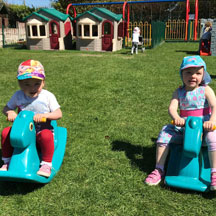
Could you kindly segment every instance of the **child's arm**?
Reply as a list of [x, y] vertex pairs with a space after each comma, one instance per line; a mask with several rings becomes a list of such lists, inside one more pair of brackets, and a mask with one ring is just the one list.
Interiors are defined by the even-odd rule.
[[210, 131], [212, 130], [214, 125], [216, 125], [216, 97], [214, 92], [211, 87], [207, 86], [206, 85], [205, 94], [205, 95], [208, 101], [209, 105], [211, 108], [211, 116], [209, 120], [209, 121], [204, 122], [203, 126], [206, 130]]
[[7, 105], [3, 108], [3, 113], [7, 116], [7, 120], [13, 122], [17, 116], [17, 114], [14, 110], [10, 109]]
[[178, 111], [178, 103], [179, 105], [178, 96], [178, 90], [176, 90], [173, 94], [173, 96], [170, 103], [169, 108], [168, 110], [169, 114], [174, 121], [174, 123], [176, 126], [180, 126], [180, 127], [184, 126], [185, 122], [185, 120], [179, 116]]
[[45, 118], [49, 120], [57, 120], [61, 118], [62, 117], [62, 113], [60, 108], [54, 111], [49, 113], [39, 114], [34, 115], [34, 121], [36, 122], [40, 122], [42, 118]]

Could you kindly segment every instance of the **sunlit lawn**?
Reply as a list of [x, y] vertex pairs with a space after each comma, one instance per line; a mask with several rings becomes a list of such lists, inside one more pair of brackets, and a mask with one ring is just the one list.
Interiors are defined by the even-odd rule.
[[[216, 193], [197, 193], [168, 188], [162, 185], [154, 187], [145, 186], [144, 180], [148, 173], [154, 168], [155, 158], [155, 148], [154, 143], [162, 126], [170, 121], [167, 109], [172, 93], [181, 83], [179, 75], [179, 67], [184, 56], [195, 54], [199, 43], [165, 43], [158, 47], [132, 56], [128, 48], [115, 53], [102, 53], [71, 51], [34, 51], [8, 48], [0, 50], [0, 106], [4, 106], [14, 91], [18, 90], [16, 75], [17, 68], [20, 62], [31, 58], [41, 61], [46, 71], [46, 88], [55, 94], [61, 106], [63, 113], [63, 118], [58, 121], [59, 125], [68, 128], [68, 137], [66, 151], [63, 164], [59, 172], [53, 180], [47, 185], [41, 185], [21, 183], [0, 182], [0, 215], [87, 215], [91, 216], [112, 215], [132, 216], [133, 215], [215, 215]], [[207, 64], [208, 72], [214, 77], [211, 86], [216, 91], [216, 76], [215, 57], [203, 57]], [[1, 114], [0, 119], [1, 123], [0, 130], [9, 124]]]

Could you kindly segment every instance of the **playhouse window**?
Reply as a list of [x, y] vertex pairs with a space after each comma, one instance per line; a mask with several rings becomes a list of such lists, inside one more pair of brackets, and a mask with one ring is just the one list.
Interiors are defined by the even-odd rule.
[[33, 25], [32, 28], [32, 36], [38, 36], [37, 26], [35, 25]]
[[27, 26], [27, 34], [29, 38], [41, 38], [46, 37], [46, 29], [45, 25], [37, 24], [30, 24], [28, 25]]
[[82, 35], [82, 26], [80, 25], [78, 25], [78, 36], [81, 37]]
[[111, 24], [107, 22], [104, 24], [104, 34], [107, 34], [105, 35], [109, 34], [108, 35], [111, 34]]
[[98, 25], [92, 25], [92, 35], [93, 37], [97, 37], [98, 35]]
[[39, 26], [40, 30], [40, 36], [46, 36], [45, 26], [43, 25], [41, 25]]
[[57, 28], [57, 24], [53, 22], [51, 25], [52, 33], [53, 34], [58, 34]]
[[27, 32], [29, 38], [31, 36], [30, 31], [30, 26], [27, 26]]
[[84, 36], [86, 37], [90, 37], [90, 26], [88, 25], [84, 25]]
[[86, 39], [97, 38], [98, 36], [98, 25], [94, 24], [79, 24], [78, 27], [78, 37]]

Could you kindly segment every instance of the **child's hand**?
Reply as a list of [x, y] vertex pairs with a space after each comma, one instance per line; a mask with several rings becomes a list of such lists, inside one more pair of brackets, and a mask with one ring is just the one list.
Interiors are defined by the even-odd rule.
[[214, 125], [215, 127], [215, 122], [213, 121], [205, 121], [203, 125], [203, 128], [208, 131], [213, 131]]
[[7, 112], [7, 120], [11, 122], [13, 122], [17, 116], [17, 113], [14, 111], [11, 111]]
[[35, 116], [34, 114], [33, 120], [38, 123], [43, 121], [42, 120], [42, 119], [47, 117], [46, 116], [45, 114], [36, 114]]
[[173, 120], [173, 124], [177, 126], [182, 127], [185, 125], [185, 119], [181, 118], [177, 118]]

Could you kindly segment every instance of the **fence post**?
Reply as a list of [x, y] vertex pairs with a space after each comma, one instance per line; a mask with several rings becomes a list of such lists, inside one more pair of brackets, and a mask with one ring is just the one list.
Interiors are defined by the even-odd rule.
[[164, 41], [165, 37], [165, 28], [166, 26], [164, 22], [157, 21], [157, 22], [152, 21], [152, 47], [153, 48], [160, 44], [160, 43]]
[[4, 24], [2, 22], [2, 47], [4, 48], [5, 47], [5, 43], [4, 30]]

